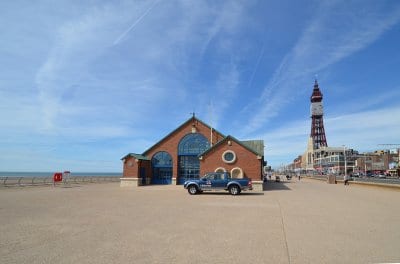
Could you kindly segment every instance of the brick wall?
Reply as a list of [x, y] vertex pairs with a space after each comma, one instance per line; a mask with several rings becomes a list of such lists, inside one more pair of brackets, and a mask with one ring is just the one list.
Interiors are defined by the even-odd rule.
[[[243, 172], [244, 176], [251, 178], [253, 180], [261, 180], [263, 159], [258, 159], [256, 154], [250, 151], [241, 145], [234, 141], [231, 141], [230, 147], [227, 142], [225, 142], [209, 153], [200, 162], [200, 175], [214, 171], [219, 167], [223, 167], [229, 172], [234, 168], [241, 168]], [[171, 155], [173, 163], [173, 177], [177, 179], [178, 171], [178, 145], [182, 138], [188, 134], [192, 133], [193, 124], [196, 129], [196, 133], [200, 133], [207, 138], [209, 142], [211, 141], [210, 128], [205, 125], [201, 122], [194, 120], [194, 124], [191, 119], [161, 141], [157, 143], [143, 154], [150, 159], [158, 152], [165, 151]], [[133, 157], [128, 157], [125, 161], [123, 169], [123, 177], [139, 177], [139, 166], [146, 166], [146, 177], [151, 177], [151, 161], [142, 161], [138, 164]], [[236, 161], [229, 165], [222, 160], [222, 154], [227, 150], [231, 150], [235, 152], [236, 156]], [[224, 137], [213, 129], [213, 145], [222, 140]], [[131, 164], [134, 166], [127, 166]]]
[[[213, 150], [205, 155], [202, 159], [200, 163], [200, 174], [203, 175], [208, 172], [212, 172], [221, 167], [225, 169], [226, 171], [231, 172], [232, 169], [237, 168], [241, 168], [245, 177], [251, 178], [253, 180], [258, 180], [262, 179], [262, 159], [258, 159], [256, 154], [255, 154], [236, 142], [231, 140], [231, 145], [228, 144], [228, 141], [224, 142]], [[227, 163], [223, 161], [222, 156], [226, 150], [232, 150], [236, 155], [236, 159], [234, 163]]]
[[127, 157], [124, 162], [123, 167], [123, 177], [133, 177], [137, 178], [139, 174], [138, 171], [138, 166], [136, 162], [134, 157]]
[[125, 161], [123, 165], [123, 177], [129, 177], [138, 178], [140, 175], [140, 170], [141, 168], [145, 168], [145, 177], [147, 178], [151, 177], [151, 162], [147, 160], [137, 160], [133, 157], [128, 157]]
[[[186, 123], [179, 128], [166, 138], [157, 144], [147, 151], [144, 155], [151, 159], [153, 155], [160, 151], [164, 151], [168, 152], [171, 156], [173, 160], [173, 177], [176, 178], [178, 174], [178, 147], [179, 143], [184, 136], [188, 134], [192, 133], [193, 123], [196, 129], [196, 133], [200, 133], [207, 138], [210, 143], [211, 139], [211, 135], [210, 128], [206, 126], [201, 122], [195, 120], [194, 123], [191, 121]], [[223, 136], [214, 130], [213, 131], [213, 142], [214, 144], [219, 141], [223, 139]]]

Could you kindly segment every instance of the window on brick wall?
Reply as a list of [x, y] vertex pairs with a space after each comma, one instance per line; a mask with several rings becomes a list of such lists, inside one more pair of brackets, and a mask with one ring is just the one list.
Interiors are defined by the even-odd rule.
[[197, 133], [188, 134], [182, 138], [178, 146], [178, 167], [179, 165], [178, 174], [178, 183], [183, 184], [185, 180], [194, 179], [198, 179], [200, 171], [200, 162], [198, 156], [200, 154], [207, 150], [210, 146], [210, 145], [206, 137], [201, 134]]

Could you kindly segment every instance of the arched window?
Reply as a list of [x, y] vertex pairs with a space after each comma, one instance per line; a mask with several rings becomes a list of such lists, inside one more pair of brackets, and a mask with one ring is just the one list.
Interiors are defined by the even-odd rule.
[[210, 145], [206, 137], [201, 134], [197, 133], [188, 134], [182, 138], [178, 146], [178, 156], [179, 160], [178, 178], [178, 184], [183, 184], [186, 180], [193, 179], [198, 179], [200, 171], [200, 163], [198, 155], [202, 153], [208, 149]]
[[232, 169], [231, 172], [231, 177], [234, 178], [243, 178], [243, 170], [241, 168], [237, 167], [236, 167]]
[[181, 155], [197, 155], [205, 151], [209, 148], [210, 145], [206, 137], [201, 134], [197, 133], [191, 133], [193, 134], [189, 134], [182, 138], [179, 144], [178, 150], [178, 154]]
[[222, 167], [217, 167], [219, 168], [215, 169], [215, 172], [221, 172], [219, 173], [226, 172], [226, 169]]
[[152, 184], [171, 184], [172, 182], [172, 169], [173, 163], [172, 158], [170, 154], [164, 151], [159, 151], [161, 152], [158, 152], [153, 156], [151, 161], [152, 165], [153, 174], [152, 179]]
[[160, 151], [155, 154], [152, 159], [152, 166], [155, 167], [172, 167], [172, 158], [170, 154], [164, 151]]

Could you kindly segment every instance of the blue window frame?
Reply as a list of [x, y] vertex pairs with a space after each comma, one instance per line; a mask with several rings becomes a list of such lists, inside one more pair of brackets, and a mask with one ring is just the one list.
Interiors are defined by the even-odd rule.
[[182, 138], [178, 146], [178, 160], [179, 158], [178, 167], [178, 184], [183, 184], [186, 180], [193, 179], [198, 179], [200, 171], [200, 162], [197, 156], [202, 153], [208, 149], [210, 145], [206, 137], [201, 134], [197, 133], [191, 133], [193, 134], [188, 134]]
[[153, 174], [151, 183], [154, 184], [171, 184], [172, 182], [172, 164], [173, 164], [171, 155], [164, 151], [160, 151], [162, 152], [157, 152], [153, 157], [151, 161]]
[[225, 160], [229, 162], [232, 161], [233, 161], [234, 157], [234, 154], [230, 152], [228, 152], [224, 154], [224, 156]]
[[178, 148], [178, 155], [196, 155], [196, 156], [205, 151], [209, 148], [210, 145], [206, 137], [201, 134], [197, 133], [192, 133], [194, 134], [189, 134], [183, 137], [180, 142]]

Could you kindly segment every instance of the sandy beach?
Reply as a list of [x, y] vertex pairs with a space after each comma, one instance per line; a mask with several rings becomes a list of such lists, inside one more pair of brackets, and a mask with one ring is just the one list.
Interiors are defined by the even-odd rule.
[[330, 185], [319, 181], [305, 179], [280, 183], [270, 182], [267, 191], [261, 193], [249, 192], [236, 197], [223, 193], [214, 193], [191, 196], [180, 186], [148, 186], [135, 189], [119, 187], [119, 183], [79, 184], [56, 188], [48, 186], [0, 188], [0, 254], [2, 263], [361, 263], [400, 262], [400, 209], [400, 194], [398, 190], [357, 186]]

